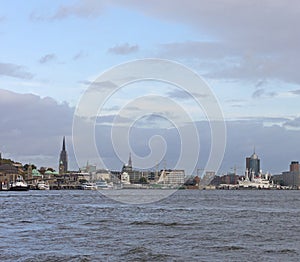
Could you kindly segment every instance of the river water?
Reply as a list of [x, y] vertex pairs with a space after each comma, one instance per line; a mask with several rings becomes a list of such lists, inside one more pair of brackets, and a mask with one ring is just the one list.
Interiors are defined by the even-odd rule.
[[[7, 261], [300, 261], [300, 191], [266, 191], [260, 190], [238, 191], [220, 191], [180, 190], [167, 198], [153, 203], [135, 205], [117, 202], [96, 191], [54, 191], [0, 192], [0, 227], [0, 261]], [[113, 195], [126, 194], [134, 198], [141, 198], [145, 195], [157, 195], [163, 190], [116, 190]]]

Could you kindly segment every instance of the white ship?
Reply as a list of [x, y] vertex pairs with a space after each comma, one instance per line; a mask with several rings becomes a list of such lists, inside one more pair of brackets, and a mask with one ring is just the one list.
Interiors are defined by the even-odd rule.
[[41, 181], [37, 183], [37, 189], [40, 190], [49, 190], [50, 188], [49, 184], [44, 181]]
[[93, 183], [89, 182], [91, 183], [86, 183], [82, 184], [82, 189], [85, 190], [97, 190], [97, 187], [95, 183]]
[[12, 191], [28, 191], [29, 189], [29, 188], [28, 184], [24, 181], [23, 177], [19, 175], [16, 180], [17, 181], [12, 182], [10, 185], [10, 186], [9, 190]]
[[255, 177], [254, 172], [255, 171], [251, 172], [251, 176], [249, 178], [249, 173], [248, 168], [245, 173], [245, 177], [243, 180], [239, 180], [238, 182], [239, 188], [247, 188], [252, 189], [250, 188], [263, 189], [270, 189], [274, 187], [273, 183], [270, 182], [270, 177], [272, 177], [268, 174], [263, 174], [260, 172], [258, 176], [259, 177]]

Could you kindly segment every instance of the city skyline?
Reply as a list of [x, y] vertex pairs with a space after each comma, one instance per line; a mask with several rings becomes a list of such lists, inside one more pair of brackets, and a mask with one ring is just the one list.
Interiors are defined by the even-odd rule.
[[[32, 162], [38, 165], [57, 166], [59, 147], [62, 137], [66, 135], [70, 168], [75, 169], [77, 165], [72, 147], [72, 124], [75, 107], [86, 88], [104, 71], [119, 64], [132, 60], [152, 57], [173, 60], [190, 68], [204, 78], [219, 102], [227, 128], [226, 152], [219, 172], [226, 172], [236, 166], [244, 170], [244, 158], [250, 154], [254, 146], [262, 162], [260, 167], [266, 172], [278, 173], [286, 170], [290, 161], [300, 160], [300, 118], [299, 111], [300, 81], [298, 72], [300, 39], [297, 29], [299, 18], [299, 3], [292, 1], [255, 1], [248, 3], [241, 1], [163, 1], [142, 2], [138, 1], [80, 1], [52, 1], [48, 3], [29, 1], [24, 2], [10, 1], [1, 4], [0, 19], [1, 52], [0, 65], [0, 110], [3, 116], [0, 121], [0, 150], [4, 156], [22, 162]], [[199, 132], [201, 152], [197, 166], [204, 167], [209, 154], [210, 142], [209, 124], [203, 112], [179, 89], [165, 83], [140, 83], [126, 86], [106, 103], [101, 114], [97, 119], [96, 144], [108, 167], [123, 165], [115, 154], [107, 133], [120, 109], [138, 96], [158, 94], [172, 99], [192, 113]], [[133, 126], [132, 132], [139, 140], [132, 139], [132, 150], [143, 157], [149, 153], [148, 138], [158, 134], [165, 138], [168, 148], [165, 156], [170, 166], [174, 165], [179, 148], [178, 137], [172, 123], [157, 116], [146, 116]], [[128, 110], [127, 117], [121, 116], [120, 121], [125, 124], [132, 123], [132, 116], [136, 110], [144, 111], [147, 103]], [[167, 111], [163, 104], [158, 102], [156, 110]], [[190, 124], [179, 118], [182, 124]]]

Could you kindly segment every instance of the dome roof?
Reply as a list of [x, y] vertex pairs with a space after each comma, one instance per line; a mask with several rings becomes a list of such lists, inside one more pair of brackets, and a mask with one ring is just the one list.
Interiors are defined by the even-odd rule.
[[33, 169], [32, 172], [32, 176], [41, 176], [40, 172], [36, 169]]

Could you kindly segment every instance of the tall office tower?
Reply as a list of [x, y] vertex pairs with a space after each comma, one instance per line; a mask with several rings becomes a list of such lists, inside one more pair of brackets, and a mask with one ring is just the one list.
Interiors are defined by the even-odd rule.
[[249, 172], [249, 176], [251, 176], [252, 172], [254, 172], [254, 176], [258, 176], [260, 172], [260, 160], [256, 154], [255, 152], [250, 156], [252, 157], [247, 157], [246, 160], [246, 170], [247, 168]]

